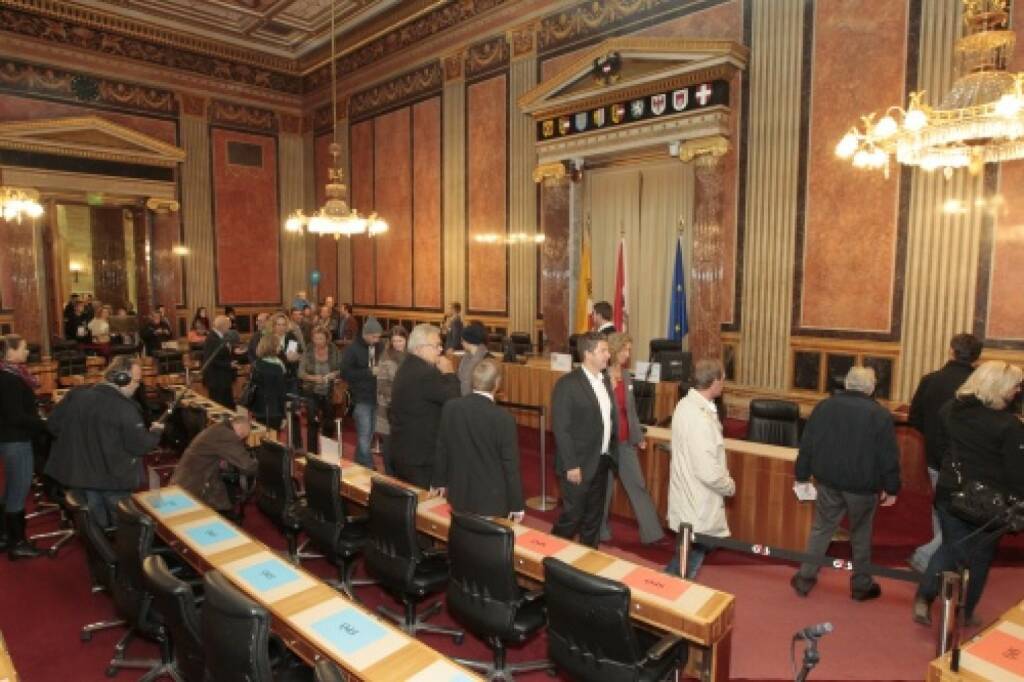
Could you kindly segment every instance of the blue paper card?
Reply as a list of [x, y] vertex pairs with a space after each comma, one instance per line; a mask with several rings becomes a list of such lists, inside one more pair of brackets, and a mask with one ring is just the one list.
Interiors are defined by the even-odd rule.
[[248, 567], [239, 571], [239, 575], [252, 587], [261, 591], [268, 591], [297, 580], [300, 576], [280, 560], [272, 559]]
[[191, 528], [186, 531], [186, 535], [197, 544], [201, 546], [206, 546], [215, 544], [238, 537], [238, 533], [222, 521], [214, 521], [202, 525]]
[[154, 493], [146, 497], [146, 502], [156, 510], [163, 514], [169, 513], [196, 507], [196, 503], [181, 493], [172, 493], [168, 494]]
[[345, 654], [350, 654], [354, 653], [386, 636], [387, 631], [372, 619], [356, 609], [350, 607], [312, 624], [313, 630], [327, 641], [335, 649]]

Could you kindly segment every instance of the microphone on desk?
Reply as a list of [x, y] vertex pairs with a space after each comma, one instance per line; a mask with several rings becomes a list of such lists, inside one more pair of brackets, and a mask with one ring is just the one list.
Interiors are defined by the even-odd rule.
[[793, 639], [798, 640], [815, 641], [821, 637], [833, 631], [835, 626], [830, 622], [825, 622], [805, 627], [794, 634]]

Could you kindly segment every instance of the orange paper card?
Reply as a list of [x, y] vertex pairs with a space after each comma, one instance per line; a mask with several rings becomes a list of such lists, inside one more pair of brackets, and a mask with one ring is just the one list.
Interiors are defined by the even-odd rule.
[[673, 601], [680, 596], [689, 588], [689, 584], [678, 578], [643, 567], [637, 567], [620, 580], [629, 587]]
[[445, 503], [436, 506], [429, 509], [429, 513], [445, 518], [450, 517], [452, 509], [450, 504]]
[[531, 530], [516, 537], [516, 545], [521, 548], [541, 554], [545, 556], [550, 556], [556, 554], [569, 545], [568, 541], [541, 532], [536, 530]]
[[1024, 640], [997, 628], [991, 630], [977, 641], [966, 648], [969, 653], [976, 657], [1010, 672], [1018, 676], [1024, 677]]

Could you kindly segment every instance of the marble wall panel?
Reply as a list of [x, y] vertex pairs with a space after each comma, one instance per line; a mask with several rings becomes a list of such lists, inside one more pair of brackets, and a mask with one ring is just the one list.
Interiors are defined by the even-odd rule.
[[467, 295], [469, 312], [507, 313], [507, 246], [500, 243], [482, 243], [475, 238], [482, 235], [498, 235], [503, 238], [507, 231], [507, 76], [502, 74], [467, 86], [467, 141], [466, 181], [467, 185]]
[[91, 220], [91, 270], [94, 278], [93, 293], [102, 303], [111, 305], [114, 309], [127, 305], [129, 268], [127, 262], [124, 235], [124, 224], [122, 208], [93, 208]]
[[[213, 127], [211, 133], [216, 272], [217, 304], [224, 305], [280, 304], [282, 300], [280, 260], [280, 237], [277, 172], [276, 138]], [[262, 167], [229, 164], [227, 148], [230, 141], [258, 145], [262, 148]]]
[[[173, 247], [181, 242], [180, 233], [180, 212], [160, 212], [150, 213], [149, 218], [151, 226], [151, 280], [153, 284], [152, 299], [156, 304], [174, 301], [180, 297], [181, 284], [180, 273], [182, 257], [174, 254]], [[176, 328], [174, 305], [166, 305], [172, 328]], [[186, 318], [189, 322], [196, 311], [185, 311]], [[136, 225], [137, 230], [145, 231], [145, 223]], [[135, 213], [140, 218], [145, 214]]]
[[[365, 211], [367, 207], [374, 204], [374, 125], [372, 119], [350, 125], [351, 192], [351, 203]], [[351, 251], [353, 290], [353, 302], [357, 305], [376, 305], [374, 242], [366, 236], [356, 236], [351, 238]]]
[[[320, 236], [316, 238], [316, 269], [322, 274], [318, 290], [318, 296], [320, 301], [329, 296], [334, 296], [337, 300], [339, 275], [338, 268], [338, 241], [332, 236]], [[326, 134], [316, 137], [314, 144], [314, 175], [316, 198], [316, 206], [314, 210], [322, 206], [325, 199], [325, 185], [328, 179], [328, 169], [332, 161], [328, 148], [333, 140], [332, 134]]]
[[546, 237], [540, 251], [540, 311], [543, 317], [545, 341], [545, 350], [563, 352], [568, 348], [569, 311], [570, 305], [571, 253], [571, 185], [567, 180], [555, 183], [544, 183], [540, 189], [540, 229]]
[[[371, 207], [387, 220], [390, 229], [374, 239], [378, 266], [376, 273], [376, 301], [378, 305], [408, 307], [412, 306], [412, 166], [411, 107], [404, 107], [378, 116], [374, 120], [374, 173], [375, 201]], [[371, 210], [370, 206], [358, 206], [363, 212]]]
[[723, 39], [742, 40], [742, 0], [733, 0], [725, 3], [650, 26], [631, 35], [650, 37], [675, 37], [709, 39]]
[[413, 271], [414, 275], [413, 292], [413, 306], [419, 308], [441, 308], [443, 304], [441, 270], [442, 257], [441, 244], [442, 235], [441, 196], [441, 97], [435, 97], [413, 105]]
[[170, 144], [177, 144], [177, 126], [174, 120], [139, 115], [123, 114], [84, 106], [80, 106], [7, 94], [0, 94], [0, 120], [4, 121], [91, 116], [96, 116], [127, 127]]
[[904, 90], [908, 5], [897, 2], [872, 4], [872, 11], [866, 12], [863, 1], [837, 0], [815, 5], [812, 86], [807, 176], [807, 196], [802, 255], [802, 296], [798, 322], [801, 328], [889, 333], [895, 282], [899, 185], [897, 169], [888, 180], [880, 173], [864, 173], [834, 155], [835, 144], [863, 112], [877, 111], [904, 100]]

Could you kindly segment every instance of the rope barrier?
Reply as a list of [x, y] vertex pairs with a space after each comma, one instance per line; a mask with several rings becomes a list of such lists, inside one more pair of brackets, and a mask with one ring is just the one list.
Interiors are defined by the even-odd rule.
[[724, 548], [743, 553], [759, 556], [815, 565], [826, 568], [851, 572], [859, 572], [919, 584], [924, 576], [913, 570], [907, 569], [899, 569], [867, 563], [863, 564], [844, 559], [809, 554], [762, 544], [756, 544], [727, 538], [695, 534], [692, 541], [709, 548]]

